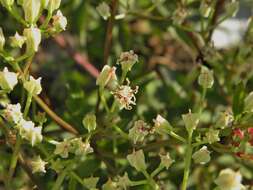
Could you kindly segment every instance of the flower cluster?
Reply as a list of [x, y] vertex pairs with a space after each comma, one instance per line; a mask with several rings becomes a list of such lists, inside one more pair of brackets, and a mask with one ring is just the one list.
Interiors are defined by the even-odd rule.
[[[136, 105], [136, 99], [135, 94], [137, 94], [138, 90], [138, 86], [134, 87], [136, 88], [132, 88], [131, 89], [129, 80], [125, 78], [128, 71], [129, 72], [135, 63], [138, 62], [138, 57], [132, 50], [128, 52], [123, 52], [120, 56], [119, 61], [118, 59], [118, 64], [120, 64], [122, 69], [122, 74], [121, 81], [119, 81], [117, 76], [116, 73], [116, 67], [112, 67], [107, 65], [104, 66], [98, 78], [97, 79], [96, 83], [100, 88], [102, 90], [105, 88], [109, 89], [115, 98], [115, 99], [119, 105], [120, 109], [125, 109], [129, 110], [133, 109], [131, 105]], [[127, 83], [123, 84], [126, 79]]]

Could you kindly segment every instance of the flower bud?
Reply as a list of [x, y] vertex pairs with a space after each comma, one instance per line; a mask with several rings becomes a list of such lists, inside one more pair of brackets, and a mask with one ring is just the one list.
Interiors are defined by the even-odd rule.
[[197, 126], [199, 122], [199, 115], [195, 113], [191, 113], [191, 111], [188, 112], [190, 113], [184, 114], [183, 113], [182, 118], [184, 122], [186, 128], [188, 132], [191, 132], [196, 129]]
[[219, 134], [219, 130], [210, 129], [208, 132], [206, 132], [204, 140], [208, 141], [209, 144], [213, 144], [212, 143], [220, 141]]
[[199, 76], [198, 81], [199, 85], [203, 87], [204, 88], [210, 88], [212, 87], [214, 82], [213, 71], [211, 71], [206, 67], [202, 66], [201, 68], [201, 72]]
[[209, 152], [206, 146], [203, 146], [202, 148], [193, 154], [192, 158], [193, 158], [195, 163], [205, 164], [210, 161], [211, 157], [210, 156], [210, 150]]
[[26, 37], [19, 35], [19, 34], [17, 31], [14, 36], [10, 37], [10, 45], [13, 47], [17, 47], [21, 48], [25, 42], [26, 41]]
[[245, 187], [241, 184], [242, 178], [240, 172], [234, 172], [232, 169], [228, 168], [226, 169], [221, 170], [218, 177], [215, 181], [219, 188], [223, 190], [245, 190]]
[[143, 151], [144, 150], [140, 150], [136, 151], [134, 149], [133, 153], [128, 155], [127, 158], [127, 159], [132, 167], [133, 167], [138, 171], [145, 171], [147, 167], [145, 161], [145, 157]]
[[37, 20], [39, 16], [41, 3], [41, 0], [24, 0], [23, 3], [23, 8], [25, 16], [25, 20], [31, 24], [35, 23]]
[[166, 168], [167, 170], [169, 168], [174, 161], [175, 160], [172, 160], [169, 153], [165, 154], [160, 154], [160, 157], [161, 161], [160, 165]]
[[32, 51], [33, 52], [37, 52], [38, 50], [39, 45], [41, 41], [41, 33], [40, 29], [32, 27], [30, 28], [28, 28], [24, 29], [24, 34], [23, 34], [26, 38], [26, 46], [27, 44], [26, 51], [28, 52]]
[[48, 4], [47, 5], [47, 11], [48, 9], [50, 13], [51, 11], [51, 13], [55, 10], [56, 10], [60, 7], [61, 1], [62, 0], [49, 0]]
[[202, 0], [201, 3], [200, 8], [200, 12], [202, 16], [207, 17], [209, 16], [212, 11], [213, 7], [212, 6], [212, 0]]
[[131, 71], [132, 68], [134, 64], [138, 62], [138, 57], [134, 52], [133, 50], [128, 51], [130, 52], [125, 52], [121, 53], [120, 57], [117, 62], [117, 64], [120, 64], [122, 68], [122, 70], [126, 72]]
[[84, 118], [82, 122], [85, 128], [90, 132], [95, 130], [96, 128], [96, 124], [97, 126], [96, 121], [96, 116], [93, 114], [87, 114]]
[[104, 20], [106, 20], [111, 16], [110, 9], [110, 7], [106, 4], [108, 3], [103, 2], [99, 4], [96, 8], [96, 9], [100, 15], [101, 16], [102, 16]]
[[100, 74], [97, 79], [96, 84], [102, 88], [108, 87], [111, 91], [112, 90], [116, 88], [118, 84], [117, 77], [115, 71], [116, 73], [116, 67], [111, 67], [107, 65], [105, 65], [102, 70]]
[[88, 178], [84, 178], [83, 181], [84, 186], [88, 189], [95, 189], [99, 180], [99, 178], [97, 177], [90, 177]]
[[135, 145], [138, 142], [142, 142], [144, 139], [149, 133], [149, 128], [147, 124], [143, 121], [141, 120], [139, 120], [134, 123], [134, 127], [129, 130], [129, 137], [134, 143]]
[[251, 112], [253, 112], [253, 92], [250, 92], [246, 98], [244, 100], [244, 111]]
[[56, 14], [56, 15], [53, 16], [53, 27], [56, 32], [59, 32], [66, 29], [67, 24], [67, 20], [65, 16], [64, 17], [62, 13], [59, 9]]
[[15, 0], [0, 0], [0, 2], [4, 7], [9, 8], [13, 5], [14, 1]]
[[17, 74], [13, 72], [9, 72], [7, 67], [5, 67], [3, 71], [0, 72], [0, 86], [4, 91], [8, 92], [12, 91], [14, 87], [15, 87], [18, 82], [17, 78]]
[[157, 131], [157, 133], [162, 135], [164, 134], [168, 134], [168, 131], [172, 130], [172, 127], [168, 121], [160, 115], [157, 115], [156, 119], [154, 121], [154, 128], [156, 133]]
[[30, 77], [29, 81], [25, 81], [24, 83], [24, 87], [29, 93], [33, 95], [37, 95], [41, 93], [42, 89], [41, 84], [41, 78], [35, 79], [31, 76]]
[[5, 39], [2, 28], [0, 26], [0, 51], [2, 51], [4, 47], [5, 43]]
[[45, 167], [47, 163], [48, 162], [43, 161], [40, 157], [39, 155], [38, 157], [37, 157], [31, 161], [32, 173], [34, 173], [41, 172], [46, 173]]

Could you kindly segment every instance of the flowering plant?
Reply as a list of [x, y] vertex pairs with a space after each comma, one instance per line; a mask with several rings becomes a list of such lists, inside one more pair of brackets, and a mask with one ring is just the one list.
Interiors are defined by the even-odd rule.
[[244, 190], [253, 188], [253, 129], [252, 52], [251, 54], [253, 24], [251, 16], [239, 32], [239, 41], [220, 44], [215, 37], [226, 21], [233, 22], [241, 5], [248, 4], [246, 0], [241, 2], [234, 0], [183, 0], [177, 1], [155, 0], [150, 1], [114, 0], [95, 1], [69, 0], [0, 0], [0, 60], [1, 64], [0, 77], [0, 188], [9, 190], [20, 189], [58, 190], [62, 189], [117, 190], [136, 189], [165, 190], [186, 189]]

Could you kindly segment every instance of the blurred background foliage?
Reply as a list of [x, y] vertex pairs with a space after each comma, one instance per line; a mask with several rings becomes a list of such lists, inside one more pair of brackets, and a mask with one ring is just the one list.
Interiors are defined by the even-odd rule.
[[[140, 86], [137, 96], [137, 104], [132, 111], [124, 111], [120, 112], [121, 120], [117, 125], [127, 133], [137, 119], [142, 119], [151, 124], [158, 113], [164, 115], [174, 126], [181, 126], [177, 129], [180, 134], [185, 134], [180, 115], [187, 112], [190, 107], [194, 110], [200, 100], [200, 89], [196, 82], [199, 72], [199, 66], [203, 64], [214, 70], [215, 80], [214, 88], [207, 93], [207, 106], [201, 118], [202, 122], [201, 127], [207, 127], [217, 116], [218, 111], [228, 109], [232, 111], [233, 96], [238, 89], [246, 93], [253, 89], [253, 60], [252, 47], [253, 31], [251, 15], [253, 0], [239, 0], [239, 10], [235, 17], [231, 18], [234, 11], [233, 7], [229, 7], [233, 1], [225, 0], [215, 0], [210, 2], [217, 3], [215, 17], [203, 17], [200, 10], [201, 0], [186, 0], [186, 7], [181, 7], [179, 0], [119, 0], [117, 13], [118, 17], [113, 23], [112, 38], [112, 46], [109, 58], [109, 64], [113, 66], [122, 51], [134, 50], [139, 56], [140, 61], [132, 70], [129, 77], [131, 84]], [[43, 99], [60, 115], [82, 133], [87, 133], [81, 124], [85, 113], [96, 112], [100, 122], [110, 122], [104, 112], [99, 111], [97, 107], [97, 89], [94, 78], [85, 68], [82, 64], [78, 64], [73, 57], [73, 52], [78, 52], [99, 71], [104, 66], [104, 45], [109, 21], [103, 20], [96, 11], [96, 6], [103, 1], [97, 0], [62, 0], [61, 8], [68, 20], [68, 26], [67, 31], [60, 35], [67, 42], [67, 47], [61, 48], [56, 40], [51, 38], [44, 40], [42, 45], [34, 60], [31, 71], [32, 75], [43, 77], [42, 85], [44, 90], [42, 94]], [[102, 176], [99, 181], [99, 186], [107, 181], [108, 176], [112, 178], [118, 174], [122, 175], [122, 171], [127, 171], [131, 179], [142, 179], [141, 175], [136, 173], [126, 162], [125, 156], [132, 151], [132, 146], [118, 135], [117, 131], [106, 128], [103, 133], [93, 137], [93, 143], [96, 147], [96, 154], [83, 162], [76, 170], [81, 177]], [[214, 185], [213, 181], [221, 168], [232, 167], [241, 171], [246, 184], [252, 185], [253, 171], [253, 165], [252, 161], [240, 159], [232, 154], [221, 152], [222, 154], [212, 151], [212, 161], [206, 166], [194, 166], [190, 182], [191, 189], [202, 190], [213, 189]], [[144, 145], [138, 145], [148, 151], [147, 163], [150, 163], [149, 169], [155, 169], [159, 163], [157, 156], [161, 146], [168, 151], [176, 162], [168, 172], [164, 172], [160, 177], [164, 182], [164, 188], [169, 190], [178, 189], [182, 179], [184, 147], [180, 146], [175, 142], [167, 137], [157, 139], [150, 137]], [[0, 6], [0, 24], [7, 36], [13, 35], [20, 27], [4, 9]], [[58, 131], [56, 126], [52, 120], [48, 119], [44, 132], [49, 137], [60, 138], [68, 135]], [[224, 28], [220, 27], [218, 31], [217, 25], [226, 19], [237, 22], [227, 24], [234, 27]], [[54, 171], [49, 172], [41, 177], [45, 183], [54, 179]], [[0, 177], [2, 168], [9, 158], [0, 152]], [[22, 95], [18, 88], [10, 99], [17, 102]], [[227, 37], [235, 35], [236, 41], [232, 38], [227, 40], [227, 44], [217, 45]], [[224, 34], [213, 42], [215, 32], [220, 32]], [[72, 182], [66, 180], [65, 189], [69, 189]], [[180, 18], [181, 14], [186, 14], [185, 18], [181, 23]], [[15, 181], [19, 188], [23, 182]], [[140, 186], [132, 189], [148, 189]], [[117, 153], [114, 152], [115, 142], [117, 147]], [[239, 22], [239, 32], [235, 23]], [[111, 0], [107, 0], [107, 4], [111, 4]], [[48, 190], [52, 184], [47, 184]], [[20, 173], [15, 175], [25, 175]], [[77, 188], [79, 184], [74, 184]]]

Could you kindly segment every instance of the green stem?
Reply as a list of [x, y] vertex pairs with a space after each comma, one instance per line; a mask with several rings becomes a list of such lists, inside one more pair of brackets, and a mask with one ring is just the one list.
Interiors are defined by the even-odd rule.
[[192, 140], [192, 132], [193, 131], [189, 132], [188, 137], [187, 149], [186, 151], [185, 162], [184, 175], [182, 185], [182, 190], [186, 190], [187, 188], [188, 181], [190, 170], [191, 163], [192, 153], [193, 149], [191, 144]]
[[153, 178], [149, 175], [147, 171], [146, 170], [141, 172], [143, 173], [143, 174], [146, 178], [150, 186], [154, 189], [156, 189], [157, 185]]
[[173, 131], [169, 131], [168, 134], [178, 140], [184, 143], [186, 143], [186, 140], [185, 139], [174, 132]]
[[61, 186], [62, 182], [63, 184], [64, 179], [66, 176], [68, 172], [68, 168], [69, 170], [68, 166], [67, 169], [66, 167], [64, 171], [63, 169], [63, 172], [58, 176], [54, 185], [52, 189], [53, 190], [59, 190]]
[[27, 27], [28, 25], [26, 22], [19, 14], [15, 9], [12, 8], [14, 7], [8, 7], [6, 8], [11, 15], [19, 22], [25, 26]]
[[100, 89], [99, 92], [101, 100], [101, 101], [103, 105], [106, 110], [107, 113], [111, 112], [110, 111], [109, 107], [106, 100], [102, 89]]
[[71, 172], [70, 175], [83, 186], [84, 186], [83, 180], [74, 172]]
[[24, 118], [26, 118], [28, 114], [29, 110], [32, 100], [32, 94], [28, 92], [26, 103], [24, 113]]
[[22, 142], [21, 137], [18, 135], [17, 134], [16, 141], [16, 142], [12, 156], [9, 170], [7, 181], [7, 187], [8, 185], [7, 189], [9, 189], [10, 188], [10, 184], [12, 180], [12, 177], [13, 175], [17, 164], [18, 156], [21, 146]]
[[131, 186], [137, 186], [147, 184], [147, 180], [141, 180], [139, 181], [131, 181], [130, 187]]
[[160, 164], [151, 174], [152, 179], [154, 177], [161, 172], [162, 169], [163, 171], [164, 167], [164, 166]]

